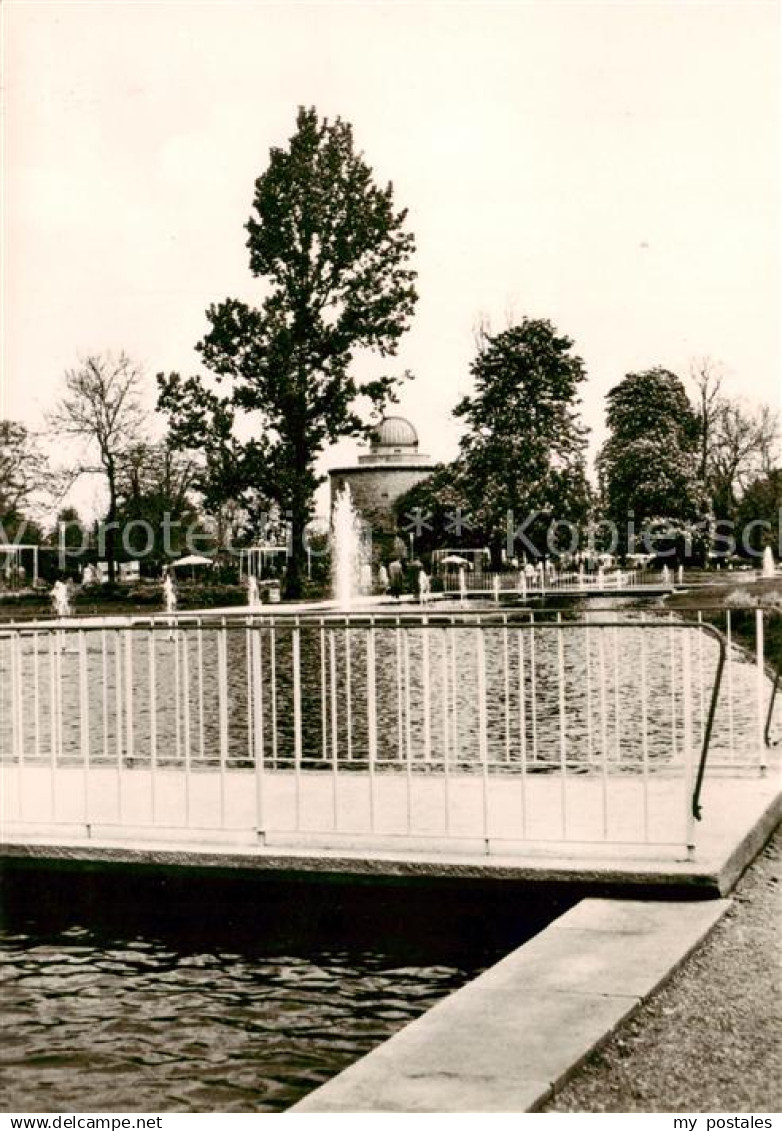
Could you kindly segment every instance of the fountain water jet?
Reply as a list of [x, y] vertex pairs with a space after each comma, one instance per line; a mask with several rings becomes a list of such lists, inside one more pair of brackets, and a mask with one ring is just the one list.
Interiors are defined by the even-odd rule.
[[776, 576], [776, 568], [772, 549], [768, 545], [764, 548], [762, 563], [762, 577], [769, 578]]
[[347, 485], [337, 494], [332, 513], [332, 575], [333, 593], [337, 607], [348, 611], [362, 591], [362, 576], [369, 564], [365, 550], [361, 522], [353, 503], [350, 489]]

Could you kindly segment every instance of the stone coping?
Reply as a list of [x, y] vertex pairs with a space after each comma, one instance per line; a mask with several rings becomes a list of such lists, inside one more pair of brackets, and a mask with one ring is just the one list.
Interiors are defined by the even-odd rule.
[[291, 1113], [360, 1112], [522, 1112], [535, 1110], [563, 1083], [593, 1050], [660, 985], [707, 935], [729, 906], [729, 901], [682, 903], [586, 899], [558, 919], [536, 937], [440, 1003], [290, 1109]]

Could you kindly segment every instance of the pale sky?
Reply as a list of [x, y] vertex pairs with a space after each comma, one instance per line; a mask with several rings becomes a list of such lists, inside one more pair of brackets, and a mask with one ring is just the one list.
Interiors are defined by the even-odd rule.
[[[312, 3], [5, 0], [2, 10], [4, 71], [3, 414], [36, 425], [78, 353], [121, 348], [145, 364], [151, 379], [158, 370], [198, 371], [195, 344], [206, 330], [205, 307], [228, 296], [258, 299], [244, 247], [255, 178], [265, 169], [270, 146], [287, 144], [300, 103], [353, 122], [357, 144], [381, 181], [391, 180], [417, 238], [420, 303], [393, 368], [417, 373], [398, 407], [417, 424], [424, 449], [441, 459], [453, 455], [459, 433], [449, 411], [470, 386], [473, 323], [482, 311], [501, 330], [509, 314], [547, 317], [573, 339], [589, 370], [583, 413], [600, 440], [604, 395], [627, 371], [662, 364], [685, 376], [691, 357], [709, 355], [726, 366], [729, 392], [780, 403], [779, 7], [776, 2], [508, 3]], [[348, 441], [323, 462], [341, 463], [355, 448]]]

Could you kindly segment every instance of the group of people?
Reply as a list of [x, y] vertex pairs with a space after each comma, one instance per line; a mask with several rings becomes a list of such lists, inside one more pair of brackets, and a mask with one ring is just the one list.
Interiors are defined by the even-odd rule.
[[[381, 593], [385, 594], [392, 590], [396, 590], [401, 586], [404, 573], [403, 563], [398, 559], [394, 559], [387, 566], [381, 563], [378, 569], [377, 578], [378, 587]], [[429, 599], [431, 592], [431, 585], [430, 578], [423, 566], [418, 564], [418, 573], [417, 582], [419, 598], [423, 603]]]

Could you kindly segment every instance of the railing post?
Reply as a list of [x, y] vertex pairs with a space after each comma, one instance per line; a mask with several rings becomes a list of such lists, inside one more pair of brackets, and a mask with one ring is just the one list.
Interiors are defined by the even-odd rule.
[[151, 820], [152, 824], [156, 825], [157, 809], [156, 799], [157, 777], [157, 679], [156, 660], [155, 629], [151, 624], [148, 631], [148, 674], [150, 721], [150, 800]]
[[199, 735], [199, 754], [202, 765], [205, 760], [205, 731], [204, 708], [203, 649], [203, 633], [202, 622], [200, 617], [197, 621], [196, 637], [197, 641], [198, 691], [198, 713]]
[[337, 699], [337, 677], [335, 627], [331, 626], [329, 632], [330, 689], [331, 713], [331, 735], [332, 799], [332, 822], [335, 832], [338, 826], [338, 804], [339, 800], [338, 789], [339, 755]]
[[320, 658], [321, 694], [321, 755], [324, 762], [328, 757], [328, 718], [326, 640], [326, 631], [324, 625], [324, 620], [321, 616], [319, 624]]
[[504, 699], [504, 719], [505, 761], [509, 763], [511, 759], [511, 741], [510, 696], [510, 665], [508, 619], [507, 614], [503, 614], [502, 620], [503, 626], [502, 632], [503, 652], [503, 677]]
[[301, 635], [300, 622], [297, 615], [292, 632], [293, 695], [294, 754], [295, 802], [295, 827], [298, 832], [301, 824], [301, 797], [302, 727], [301, 686]]
[[89, 706], [86, 634], [82, 628], [78, 632], [78, 666], [80, 733], [80, 739], [83, 779], [83, 800], [84, 822], [88, 838], [91, 834], [90, 805], [90, 747], [89, 724]]
[[12, 756], [16, 765], [18, 819], [23, 821], [24, 803], [23, 796], [24, 756], [24, 717], [22, 693], [23, 685], [21, 634], [17, 631], [9, 638], [10, 664], [11, 722], [12, 736]]
[[705, 731], [705, 704], [704, 681], [704, 660], [703, 633], [702, 629], [703, 623], [703, 613], [699, 610], [697, 613], [697, 622], [699, 627], [698, 636], [698, 700], [699, 730], [700, 740], [702, 744]]
[[669, 615], [670, 675], [671, 705], [670, 709], [671, 717], [671, 734], [672, 748], [674, 759], [677, 757], [676, 723], [677, 716], [676, 705], [676, 683], [675, 679], [676, 661], [675, 635], [674, 628], [674, 615], [672, 610]]
[[53, 823], [57, 823], [57, 785], [58, 751], [57, 738], [58, 734], [57, 711], [57, 677], [55, 663], [55, 650], [59, 645], [59, 640], [55, 633], [51, 633], [49, 637], [49, 691], [50, 755], [51, 810]]
[[605, 652], [605, 637], [606, 629], [597, 627], [600, 718], [601, 778], [602, 789], [603, 827], [607, 833], [609, 818], [608, 765], [608, 733], [607, 710], [607, 670]]
[[734, 721], [734, 684], [733, 661], [732, 626], [731, 609], [726, 609], [725, 618], [727, 665], [728, 707], [729, 738], [731, 757], [734, 758], [736, 751]]
[[519, 716], [521, 772], [521, 833], [522, 839], [526, 838], [527, 828], [527, 804], [526, 793], [527, 753], [526, 718], [526, 681], [524, 651], [524, 633], [522, 629], [517, 629], [518, 657]]
[[251, 629], [252, 688], [251, 707], [253, 717], [255, 797], [256, 819], [256, 834], [259, 841], [264, 844], [266, 836], [265, 802], [264, 755], [263, 719], [262, 648], [261, 629], [253, 625]]
[[[218, 656], [218, 709], [219, 731], [219, 803], [220, 827], [224, 829], [226, 822], [226, 773], [229, 748], [228, 682], [227, 675], [227, 631], [225, 618], [222, 618], [217, 634]], [[186, 754], [189, 754], [189, 746], [186, 746]]]
[[765, 775], [767, 767], [766, 758], [765, 733], [766, 710], [765, 693], [765, 655], [764, 632], [764, 612], [762, 608], [758, 608], [755, 613], [756, 637], [756, 717], [757, 739], [759, 755], [759, 767], [761, 775]]
[[537, 706], [537, 668], [535, 638], [535, 615], [533, 610], [529, 612], [530, 629], [530, 704], [531, 722], [532, 756], [534, 762], [538, 760]]
[[352, 692], [352, 666], [351, 643], [351, 630], [349, 620], [346, 616], [345, 623], [345, 689], [346, 711], [346, 754], [348, 762], [353, 760], [353, 715]]
[[[640, 636], [641, 655], [640, 659], [641, 675], [641, 717], [642, 741], [643, 805], [644, 841], [649, 842], [649, 791], [650, 787], [649, 774], [648, 725], [648, 672], [647, 649], [647, 634], [642, 630]], [[641, 622], [646, 623], [646, 617], [642, 613]]]
[[478, 625], [476, 631], [476, 653], [478, 706], [479, 748], [482, 776], [482, 819], [483, 837], [487, 854], [489, 850], [489, 799], [488, 795], [489, 783], [487, 719], [485, 653], [484, 628]]
[[431, 764], [432, 759], [431, 722], [431, 684], [430, 661], [430, 638], [428, 625], [429, 621], [427, 614], [422, 614], [422, 697], [424, 718], [423, 722], [424, 732], [424, 760], [427, 765]]
[[443, 776], [444, 830], [447, 837], [450, 830], [450, 779], [449, 750], [450, 744], [449, 731], [450, 727], [449, 716], [449, 653], [448, 630], [444, 626], [442, 641], [442, 658], [441, 671], [442, 693], [442, 730], [443, 752]]
[[36, 630], [32, 635], [33, 661], [33, 705], [35, 728], [35, 743], [34, 747], [36, 763], [39, 761], [41, 752], [40, 683], [39, 640], [39, 634]]
[[685, 841], [688, 860], [693, 860], [695, 851], [695, 818], [692, 810], [693, 766], [693, 742], [692, 713], [693, 709], [692, 690], [691, 642], [689, 628], [684, 628], [682, 646], [682, 684], [683, 752], [683, 771], [685, 814]]
[[405, 725], [404, 732], [406, 779], [407, 827], [408, 834], [412, 831], [413, 817], [413, 776], [412, 757], [413, 753], [410, 682], [410, 648], [409, 637], [410, 629], [406, 624], [402, 630], [402, 644], [404, 691], [405, 715]]
[[277, 769], [278, 751], [277, 706], [277, 685], [276, 672], [277, 668], [276, 651], [276, 636], [275, 621], [272, 616], [270, 623], [269, 639], [270, 659], [270, 685], [271, 719], [272, 761], [273, 768]]
[[556, 618], [557, 628], [556, 636], [557, 642], [558, 694], [560, 769], [561, 776], [560, 783], [562, 832], [563, 840], [567, 840], [567, 738], [566, 723], [565, 678], [564, 638], [561, 613], [557, 612]]
[[126, 755], [131, 764], [134, 756], [134, 743], [135, 739], [134, 722], [134, 687], [133, 664], [133, 633], [131, 629], [126, 629], [124, 638], [125, 660], [125, 737]]
[[124, 805], [123, 792], [124, 763], [123, 724], [123, 698], [122, 693], [123, 679], [121, 635], [118, 629], [113, 633], [114, 643], [114, 677], [115, 705], [116, 765], [117, 777], [116, 781], [117, 797], [117, 818], [119, 826], [123, 824], [123, 809]]
[[458, 769], [461, 747], [459, 728], [459, 713], [457, 667], [457, 652], [456, 645], [457, 631], [455, 617], [451, 616], [450, 646], [449, 653], [452, 697], [452, 734], [453, 738], [452, 745], [454, 766]]
[[376, 794], [376, 784], [375, 775], [377, 752], [377, 718], [376, 687], [376, 634], [374, 618], [370, 618], [370, 623], [367, 632], [366, 658], [367, 672], [367, 705], [369, 800], [370, 832], [375, 832]]

